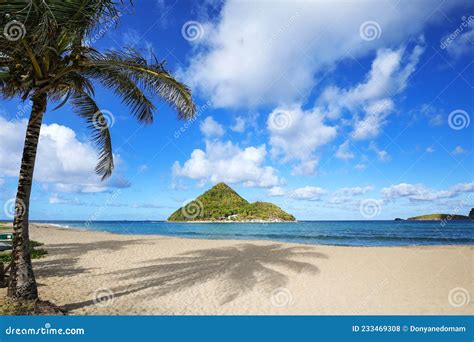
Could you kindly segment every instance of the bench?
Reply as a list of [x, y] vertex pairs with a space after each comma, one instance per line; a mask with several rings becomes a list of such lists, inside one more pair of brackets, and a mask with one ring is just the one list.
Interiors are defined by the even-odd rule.
[[11, 243], [13, 238], [13, 234], [11, 233], [7, 233], [3, 234], [0, 234], [0, 251], [4, 251], [9, 250], [12, 248]]
[[[0, 252], [1, 252], [13, 249], [11, 243], [13, 238], [13, 234], [11, 233], [7, 233], [3, 234], [0, 234]], [[8, 271], [11, 266], [11, 262], [5, 269], [3, 262], [0, 262], [0, 287], [4, 287], [6, 286], [5, 273], [8, 272]]]

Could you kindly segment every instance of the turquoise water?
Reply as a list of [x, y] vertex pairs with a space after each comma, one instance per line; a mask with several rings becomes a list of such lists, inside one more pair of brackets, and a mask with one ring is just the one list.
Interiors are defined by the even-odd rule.
[[126, 234], [133, 234], [148, 235], [153, 234], [191, 238], [221, 239], [272, 240], [277, 241], [316, 244], [355, 246], [396, 246], [419, 245], [445, 245], [474, 244], [474, 221], [450, 221], [443, 224], [439, 221], [307, 221], [292, 223], [271, 223], [267, 224], [257, 223], [174, 223], [159, 221], [97, 221], [93, 222], [79, 221], [41, 221], [41, 223], [49, 223], [66, 227]]

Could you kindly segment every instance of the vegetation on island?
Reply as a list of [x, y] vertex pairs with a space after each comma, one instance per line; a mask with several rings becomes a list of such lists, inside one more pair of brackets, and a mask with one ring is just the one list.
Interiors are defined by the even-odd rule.
[[176, 222], [183, 221], [205, 221], [228, 222], [240, 222], [263, 221], [274, 222], [295, 221], [295, 217], [287, 213], [274, 204], [266, 202], [258, 202], [250, 203], [242, 197], [225, 183], [218, 183], [209, 190], [184, 206], [175, 211], [167, 220]]
[[474, 217], [466, 216], [467, 215], [437, 214], [428, 214], [426, 215], [422, 215], [408, 218], [407, 220], [470, 220], [474, 219]]

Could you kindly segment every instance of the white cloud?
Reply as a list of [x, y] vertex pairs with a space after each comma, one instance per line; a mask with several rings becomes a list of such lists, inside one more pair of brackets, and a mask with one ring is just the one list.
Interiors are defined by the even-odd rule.
[[386, 119], [394, 107], [393, 103], [390, 99], [385, 99], [376, 102], [368, 106], [365, 110], [365, 116], [362, 120], [357, 120], [354, 125], [354, 130], [351, 134], [351, 137], [356, 140], [362, 140], [376, 137], [380, 134], [381, 128], [386, 124]]
[[349, 147], [350, 141], [346, 140], [348, 141], [346, 141], [340, 145], [335, 155], [338, 158], [344, 160], [346, 160], [354, 158], [354, 154], [350, 151], [350, 145]]
[[324, 189], [319, 187], [310, 186], [306, 186], [289, 190], [286, 190], [282, 188], [277, 186], [270, 189], [267, 194], [274, 197], [279, 196], [285, 196], [292, 199], [301, 200], [308, 200], [313, 201], [320, 200], [328, 192]]
[[410, 111], [408, 115], [414, 119], [414, 120], [422, 118], [425, 120], [428, 120], [428, 124], [433, 127], [440, 126], [446, 123], [445, 116], [445, 110], [443, 110], [430, 104], [425, 103]]
[[407, 198], [411, 201], [432, 201], [447, 198], [455, 197], [463, 193], [474, 192], [474, 182], [468, 183], [460, 183], [446, 190], [435, 190], [428, 188], [421, 184], [416, 184], [402, 183], [381, 189], [382, 196], [387, 200], [395, 200], [399, 198]]
[[[214, 105], [224, 107], [241, 107], [265, 104], [291, 103], [303, 100], [323, 76], [337, 61], [352, 56], [356, 58], [362, 57], [384, 46], [396, 46], [404, 43], [421, 32], [427, 23], [426, 8], [439, 8], [428, 17], [428, 21], [435, 21], [460, 3], [428, 0], [407, 2], [402, 4], [390, 1], [368, 2], [341, 2], [327, 1], [275, 2], [263, 1], [257, 2], [228, 0], [223, 5], [218, 22], [205, 22], [206, 31], [204, 36], [195, 47], [194, 53], [189, 57], [190, 65], [180, 73], [186, 82], [212, 100]], [[359, 34], [360, 25], [369, 20], [376, 20], [381, 28], [381, 38], [368, 42], [363, 40]]]
[[147, 171], [149, 169], [148, 165], [144, 164], [142, 164], [138, 166], [137, 171], [138, 173], [142, 173]]
[[369, 145], [369, 149], [373, 151], [377, 156], [378, 159], [383, 162], [388, 161], [391, 159], [391, 158], [387, 151], [379, 148], [378, 147], [374, 142], [371, 142]]
[[473, 182], [467, 183], [461, 183], [454, 186], [451, 189], [452, 192], [459, 193], [474, 192], [474, 180]]
[[459, 146], [456, 146], [452, 152], [452, 154], [461, 154], [466, 153], [466, 151], [462, 146], [458, 145]]
[[307, 111], [303, 111], [299, 105], [292, 105], [294, 106], [280, 107], [271, 112], [267, 121], [267, 125], [270, 135], [271, 153], [273, 157], [282, 156], [284, 163], [294, 159], [300, 163], [293, 168], [293, 174], [314, 174], [317, 163], [316, 149], [332, 140], [336, 135], [336, 127], [324, 125], [323, 117], [317, 110]]
[[460, 56], [474, 52], [474, 18], [472, 15], [462, 21], [460, 25], [451, 33], [442, 38], [442, 47], [444, 46], [448, 54], [455, 58], [459, 58]]
[[289, 193], [289, 197], [296, 199], [303, 200], [320, 200], [322, 196], [326, 194], [328, 192], [327, 191], [319, 187], [310, 186], [307, 186], [299, 188], [293, 190]]
[[231, 126], [231, 130], [237, 132], [241, 133], [244, 132], [246, 124], [246, 123], [245, 119], [239, 116], [235, 118], [235, 122], [233, 126]]
[[242, 149], [230, 142], [211, 141], [207, 140], [205, 151], [196, 148], [191, 154], [191, 158], [181, 166], [179, 162], [175, 162], [172, 169], [174, 177], [186, 177], [204, 182], [216, 183], [222, 181], [228, 183], [242, 183], [246, 186], [253, 187], [272, 187], [280, 184], [280, 180], [274, 168], [264, 165], [266, 154], [266, 146], [262, 145], [258, 147], [249, 147]]
[[349, 204], [353, 206], [359, 203], [362, 201], [356, 197], [362, 195], [363, 195], [373, 190], [375, 188], [372, 186], [366, 186], [364, 187], [347, 187], [341, 188], [333, 192], [331, 196], [328, 200], [327, 203], [334, 205], [343, 204]]
[[342, 188], [338, 190], [333, 194], [337, 195], [352, 196], [360, 195], [364, 194], [374, 189], [374, 187], [372, 186], [367, 186], [363, 187], [348, 187]]
[[363, 170], [367, 168], [367, 165], [362, 163], [359, 163], [355, 165], [354, 168], [358, 170]]
[[79, 205], [83, 205], [84, 203], [80, 201], [77, 197], [73, 198], [69, 198], [63, 197], [57, 194], [53, 194], [53, 195], [49, 197], [48, 202], [50, 204], [68, 204]]
[[213, 137], [220, 137], [224, 135], [225, 131], [222, 125], [215, 121], [212, 116], [208, 116], [207, 118], [200, 123], [200, 129], [204, 136], [208, 138]]
[[268, 194], [268, 196], [276, 197], [279, 196], [284, 196], [286, 193], [286, 191], [282, 188], [278, 186], [275, 186], [270, 189], [267, 194]]
[[[343, 111], [347, 111], [355, 117], [354, 129], [350, 136], [357, 141], [377, 137], [385, 124], [387, 118], [394, 110], [393, 97], [405, 89], [409, 76], [413, 73], [424, 48], [417, 44], [410, 53], [403, 48], [397, 50], [381, 49], [377, 51], [377, 55], [372, 64], [371, 68], [364, 81], [349, 88], [343, 89], [333, 86], [327, 87], [322, 93], [317, 103], [329, 118], [339, 118]], [[361, 119], [357, 113], [361, 112], [365, 115]]]
[[[74, 131], [68, 127], [55, 124], [42, 124], [34, 176], [34, 180], [47, 184], [51, 184], [55, 191], [62, 192], [97, 192], [104, 191], [111, 187], [129, 187], [127, 180], [117, 175], [103, 183], [95, 173], [95, 166], [97, 162], [97, 152], [91, 144], [82, 142], [78, 140]], [[0, 116], [0, 177], [18, 177], [22, 153], [24, 136], [26, 129], [26, 120], [10, 122]], [[120, 158], [116, 158], [116, 165], [120, 162]]]
[[432, 146], [430, 146], [426, 148], [426, 152], [428, 153], [432, 153], [436, 151], [435, 150]]
[[432, 126], [439, 126], [443, 124], [445, 120], [442, 114], [434, 114], [429, 120], [429, 124]]

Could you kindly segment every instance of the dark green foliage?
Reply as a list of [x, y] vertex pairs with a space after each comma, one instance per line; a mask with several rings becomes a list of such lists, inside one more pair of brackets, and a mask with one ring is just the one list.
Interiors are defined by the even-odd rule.
[[463, 215], [439, 214], [429, 214], [427, 215], [422, 215], [408, 218], [407, 220], [469, 220], [472, 219], [468, 216]]
[[271, 203], [261, 202], [250, 203], [224, 183], [219, 183], [185, 206], [175, 211], [168, 219], [168, 221], [263, 221], [295, 221], [294, 216], [287, 213], [277, 206]]
[[[38, 247], [43, 245], [44, 244], [39, 242], [32, 240], [29, 241], [29, 246], [31, 259], [38, 259], [43, 257], [47, 255], [47, 251]], [[11, 260], [11, 251], [8, 251], [0, 253], [0, 262], [9, 263]]]

